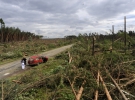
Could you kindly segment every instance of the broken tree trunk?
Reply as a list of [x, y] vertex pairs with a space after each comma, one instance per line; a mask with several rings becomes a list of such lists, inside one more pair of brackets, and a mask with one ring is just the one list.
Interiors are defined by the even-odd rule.
[[120, 88], [116, 82], [112, 77], [107, 69], [105, 67], [106, 72], [112, 80], [117, 88], [121, 94], [124, 100], [128, 100]]
[[72, 59], [71, 54], [70, 56], [70, 52], [68, 52], [69, 60], [69, 65], [71, 63]]
[[[98, 100], [98, 90], [96, 90], [95, 95], [95, 96], [94, 100]], [[97, 80], [97, 84], [99, 87], [99, 71], [98, 69]]]
[[83, 86], [86, 82], [86, 80], [84, 80], [81, 87], [80, 88], [76, 96], [76, 100], [80, 100], [82, 93], [84, 89]]
[[3, 83], [3, 79], [1, 84], [2, 94], [1, 92], [2, 96], [1, 100], [4, 100], [4, 94]]
[[71, 83], [70, 79], [67, 77], [68, 80], [72, 89], [72, 93], [73, 92], [76, 99], [77, 99], [77, 96], [75, 91], [73, 87], [74, 82]]
[[112, 100], [112, 99], [108, 90], [105, 84], [101, 75], [100, 74], [99, 72], [99, 77], [103, 85], [106, 95], [108, 99], [108, 100]]
[[23, 83], [22, 82], [17, 80], [13, 80], [11, 81], [19, 84]]
[[124, 85], [123, 86], [127, 87], [126, 86], [131, 84], [135, 82], [135, 79], [133, 79], [129, 81]]

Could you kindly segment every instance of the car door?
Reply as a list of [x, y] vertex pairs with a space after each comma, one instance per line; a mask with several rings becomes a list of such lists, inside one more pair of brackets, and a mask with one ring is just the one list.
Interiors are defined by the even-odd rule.
[[41, 56], [37, 57], [39, 58], [39, 63], [43, 63], [42, 57]]

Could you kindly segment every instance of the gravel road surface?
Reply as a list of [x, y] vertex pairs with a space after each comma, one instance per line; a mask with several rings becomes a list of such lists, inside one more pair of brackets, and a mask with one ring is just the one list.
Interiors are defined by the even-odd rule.
[[[10, 63], [9, 63], [2, 65], [0, 65], [0, 80], [6, 78], [6, 76], [9, 76], [17, 72], [22, 70], [21, 67], [21, 59], [18, 60]], [[72, 46], [73, 45], [69, 45], [65, 46], [51, 50], [40, 54], [38, 55], [43, 55], [48, 57], [48, 58], [56, 55], [57, 54], [58, 54], [64, 51]], [[29, 58], [28, 56], [27, 59]], [[26, 68], [28, 67], [27, 65]]]

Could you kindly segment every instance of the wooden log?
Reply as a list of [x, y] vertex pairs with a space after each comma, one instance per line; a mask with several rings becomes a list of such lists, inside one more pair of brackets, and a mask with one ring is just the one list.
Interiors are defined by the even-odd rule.
[[1, 92], [2, 90], [1, 96], [2, 96], [1, 100], [4, 100], [4, 92], [3, 85], [3, 81], [2, 79], [1, 88]]
[[82, 93], [84, 89], [83, 87], [86, 82], [86, 80], [84, 80], [76, 96], [76, 100], [80, 100]]
[[72, 56], [69, 60], [69, 65], [72, 61]]
[[124, 94], [116, 82], [112, 77], [107, 69], [105, 67], [106, 72], [112, 80], [117, 88], [121, 94], [124, 100], [128, 100], [126, 96]]
[[[95, 96], [94, 100], [98, 100], [98, 90], [96, 90], [95, 95]], [[99, 72], [98, 70], [97, 78], [96, 82], [97, 80], [97, 85], [99, 88]]]
[[130, 63], [135, 62], [135, 60], [130, 60], [132, 61], [128, 61], [120, 63], [121, 64]]
[[129, 81], [124, 85], [123, 86], [127, 87], [126, 86], [131, 84], [135, 82], [135, 79], [133, 79]]
[[70, 84], [72, 91], [73, 92], [76, 99], [77, 100], [77, 96], [75, 91], [73, 87], [73, 84], [74, 82], [71, 83], [70, 79], [67, 77], [68, 80]]
[[71, 63], [72, 59], [71, 54], [70, 56], [70, 52], [68, 52], [69, 60], [69, 65]]
[[17, 80], [13, 80], [11, 81], [17, 83], [21, 84], [22, 82]]
[[108, 100], [112, 100], [111, 96], [105, 84], [101, 75], [100, 74], [99, 72], [99, 77], [101, 82], [102, 82], [106, 95], [108, 99]]

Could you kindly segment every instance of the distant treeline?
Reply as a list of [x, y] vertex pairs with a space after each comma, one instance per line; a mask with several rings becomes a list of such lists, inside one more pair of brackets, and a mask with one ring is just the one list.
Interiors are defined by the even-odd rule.
[[5, 24], [2, 18], [0, 20], [1, 25], [0, 32], [0, 41], [1, 43], [15, 41], [23, 41], [33, 39], [39, 39], [43, 37], [44, 36], [38, 35], [33, 34], [35, 33], [21, 31], [19, 28], [11, 27], [5, 27]]
[[[124, 39], [125, 38], [124, 34], [125, 34], [123, 30], [119, 30], [117, 33], [111, 34], [113, 33], [109, 34], [104, 34], [92, 33], [86, 34], [88, 33], [81, 34], [81, 33], [77, 36], [73, 35], [65, 36], [66, 39], [73, 39], [77, 38], [81, 36], [88, 38], [89, 36], [89, 38], [95, 36], [96, 39], [100, 41], [100, 40], [109, 39], [114, 39], [115, 40], [119, 38]], [[135, 32], [133, 31], [128, 31], [130, 32], [126, 32], [126, 36], [129, 37], [135, 37]]]

